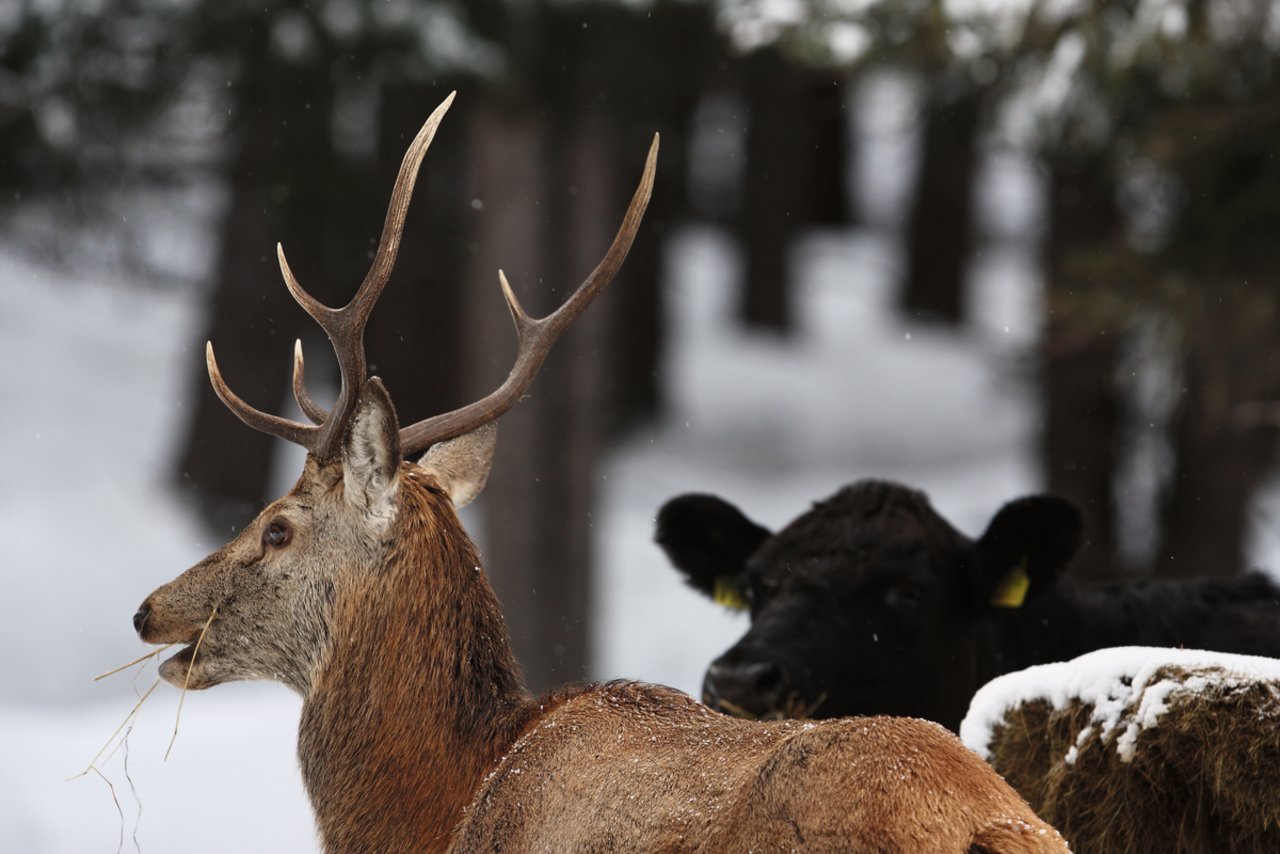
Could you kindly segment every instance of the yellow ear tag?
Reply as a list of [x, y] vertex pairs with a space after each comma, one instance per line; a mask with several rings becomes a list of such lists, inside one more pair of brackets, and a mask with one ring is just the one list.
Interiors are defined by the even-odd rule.
[[748, 608], [748, 604], [738, 587], [726, 576], [720, 576], [715, 579], [713, 598], [716, 604], [734, 610], [744, 610]]
[[1025, 558], [998, 583], [993, 592], [990, 602], [993, 607], [1018, 608], [1023, 605], [1030, 585], [1030, 580], [1026, 570], [1027, 561]]

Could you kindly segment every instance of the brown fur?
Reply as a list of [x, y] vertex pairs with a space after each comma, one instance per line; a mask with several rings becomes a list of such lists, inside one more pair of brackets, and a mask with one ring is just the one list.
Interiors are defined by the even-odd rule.
[[912, 718], [857, 718], [823, 722], [750, 722], [724, 716], [669, 688], [624, 681], [588, 688], [539, 718], [487, 776], [455, 837], [455, 851], [720, 851], [965, 852], [981, 842], [1000, 852], [1067, 850], [1057, 832], [1040, 821], [993, 772], [940, 726]]
[[[343, 483], [336, 464], [310, 463], [299, 485], [232, 543], [150, 597], [147, 640], [190, 640], [215, 604], [220, 608], [192, 674], [199, 688], [241, 676], [227, 662], [245, 620], [258, 621], [263, 645], [291, 650], [307, 637], [319, 651], [262, 654], [298, 662], [287, 671], [305, 699], [299, 735], [299, 758], [326, 852], [470, 851], [792, 850], [900, 851], [1061, 851], [1066, 845], [983, 763], [937, 725], [909, 719], [868, 718], [821, 723], [751, 723], [720, 716], [672, 689], [627, 682], [571, 689], [535, 700], [524, 692], [495, 597], [449, 501], [428, 472], [406, 462], [397, 477], [395, 522], [376, 540], [340, 531]], [[279, 514], [295, 520], [294, 543], [338, 549], [337, 557], [276, 575], [257, 542], [262, 527]], [[294, 584], [298, 595], [281, 597], [276, 584]], [[322, 521], [308, 525], [303, 509]], [[289, 619], [302, 613], [301, 632]]]
[[494, 595], [478, 571], [479, 559], [443, 495], [408, 463], [403, 472], [398, 526], [381, 569], [339, 584], [334, 609], [334, 636], [316, 684], [304, 704], [299, 743], [301, 765], [327, 847], [339, 851], [440, 850], [483, 771], [494, 763], [529, 715]]

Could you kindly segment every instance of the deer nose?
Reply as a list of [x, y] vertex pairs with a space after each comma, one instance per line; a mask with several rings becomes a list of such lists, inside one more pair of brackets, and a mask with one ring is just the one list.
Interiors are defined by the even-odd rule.
[[780, 666], [773, 661], [756, 661], [734, 662], [717, 661], [712, 663], [704, 677], [703, 690], [703, 701], [714, 708], [732, 712], [742, 711], [762, 715], [776, 710], [780, 701], [783, 676]]
[[135, 630], [141, 637], [151, 610], [150, 606], [144, 603], [135, 614], [132, 619]]

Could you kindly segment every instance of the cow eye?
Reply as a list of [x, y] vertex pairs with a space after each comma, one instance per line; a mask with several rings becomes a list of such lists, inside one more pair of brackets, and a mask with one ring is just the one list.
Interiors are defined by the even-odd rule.
[[744, 593], [750, 607], [754, 610], [758, 608], [773, 595], [774, 585], [767, 580], [759, 576], [752, 575], [748, 577], [748, 582], [744, 587]]
[[290, 525], [283, 519], [276, 519], [271, 522], [264, 531], [263, 536], [263, 544], [275, 547], [282, 547], [286, 545], [290, 542], [292, 535], [292, 530]]

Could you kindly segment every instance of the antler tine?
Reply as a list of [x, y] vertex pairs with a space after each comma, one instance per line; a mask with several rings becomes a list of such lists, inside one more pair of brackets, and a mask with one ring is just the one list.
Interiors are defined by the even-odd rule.
[[338, 312], [315, 299], [300, 285], [289, 266], [281, 243], [277, 243], [277, 256], [282, 276], [287, 288], [294, 299], [303, 309], [327, 331], [327, 325]]
[[316, 425], [322, 424], [327, 418], [329, 413], [311, 398], [305, 387], [305, 372], [301, 339], [295, 340], [292, 386], [296, 402], [303, 413]]
[[394, 187], [378, 248], [370, 268], [357, 293], [347, 307], [364, 306], [363, 310], [366, 315], [389, 279], [396, 260], [404, 225], [419, 167], [441, 121], [454, 100], [456, 92], [451, 92], [428, 118], [405, 153]]
[[232, 392], [222, 377], [215, 358], [212, 341], [206, 343], [206, 363], [212, 386], [218, 397], [243, 423], [252, 428], [302, 446], [308, 450], [314, 452], [314, 446], [321, 428], [302, 424], [277, 416], [262, 412], [248, 404]]
[[294, 392], [300, 406], [308, 417], [320, 424], [320, 433], [311, 451], [319, 459], [328, 459], [334, 456], [356, 404], [367, 373], [363, 336], [368, 317], [390, 278], [398, 253], [404, 225], [419, 167], [441, 121], [457, 93], [451, 93], [428, 118], [413, 140], [402, 161], [392, 193], [378, 247], [370, 268], [355, 295], [348, 304], [340, 309], [329, 307], [312, 297], [299, 283], [288, 265], [282, 246], [278, 245], [277, 253], [282, 275], [291, 295], [328, 335], [339, 363], [341, 388], [331, 413], [326, 413], [302, 390], [297, 368], [301, 364], [300, 356], [295, 358]]
[[517, 330], [518, 351], [515, 363], [508, 377], [498, 389], [480, 400], [456, 410], [429, 418], [400, 429], [402, 452], [407, 456], [415, 454], [437, 442], [456, 437], [497, 418], [515, 405], [536, 374], [556, 340], [613, 278], [629, 251], [652, 192], [660, 138], [655, 134], [641, 179], [617, 233], [606, 255], [572, 295], [554, 312], [541, 319], [533, 319], [521, 307], [504, 275], [499, 273], [500, 282]]

